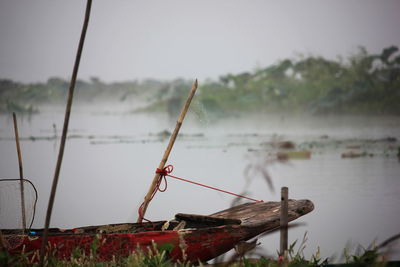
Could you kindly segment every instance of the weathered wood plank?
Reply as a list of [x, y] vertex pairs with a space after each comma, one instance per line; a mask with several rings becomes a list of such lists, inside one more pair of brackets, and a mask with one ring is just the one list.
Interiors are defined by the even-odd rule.
[[[209, 216], [220, 218], [238, 219], [242, 221], [242, 226], [254, 227], [266, 225], [279, 226], [280, 218], [280, 211], [281, 207], [280, 202], [259, 202], [255, 203], [247, 203], [228, 209], [215, 213]], [[296, 219], [310, 212], [314, 209], [313, 203], [309, 200], [288, 200], [288, 220], [291, 221]]]

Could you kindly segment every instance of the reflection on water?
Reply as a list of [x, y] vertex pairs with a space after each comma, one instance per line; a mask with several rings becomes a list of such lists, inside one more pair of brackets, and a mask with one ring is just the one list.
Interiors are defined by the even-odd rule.
[[[182, 126], [181, 133], [167, 162], [174, 165], [174, 175], [239, 193], [245, 190], [250, 197], [267, 200], [279, 200], [279, 187], [288, 185], [290, 198], [307, 198], [314, 202], [316, 209], [299, 220], [307, 224], [289, 231], [289, 243], [302, 238], [304, 232], [308, 231], [306, 255], [311, 255], [320, 245], [322, 256], [340, 256], [347, 242], [367, 246], [375, 240], [379, 242], [399, 232], [398, 222], [400, 211], [400, 165], [397, 157], [400, 135], [400, 120], [394, 117], [381, 118], [351, 117], [299, 118], [276, 116], [221, 120], [211, 124], [208, 119], [199, 121], [193, 113]], [[154, 114], [129, 114], [122, 108], [112, 107], [113, 112], [109, 112], [75, 109], [71, 116], [69, 137], [65, 152], [51, 225], [59, 227], [65, 227], [134, 221], [137, 217], [137, 209], [145, 194], [168, 141], [165, 130], [172, 131], [175, 124], [166, 117]], [[43, 112], [19, 123], [25, 176], [35, 184], [39, 192], [39, 199], [34, 227], [42, 228], [58, 150], [58, 140], [63, 121], [63, 108]], [[177, 212], [208, 214], [227, 208], [233, 200], [231, 196], [169, 179], [167, 193], [158, 193], [150, 205], [146, 216], [152, 220], [169, 219]], [[11, 119], [4, 115], [0, 117], [0, 178], [18, 178], [18, 166]], [[277, 141], [291, 140], [298, 151], [311, 151], [311, 159], [291, 160], [285, 163], [269, 161], [264, 167], [275, 189], [271, 191], [264, 174], [255, 172], [244, 174], [249, 165], [263, 164], [278, 148], [273, 145]], [[276, 233], [261, 240], [263, 247], [268, 254], [274, 254], [280, 244]], [[351, 151], [360, 154], [360, 157], [342, 158], [342, 154]], [[393, 258], [400, 259], [399, 244]]]

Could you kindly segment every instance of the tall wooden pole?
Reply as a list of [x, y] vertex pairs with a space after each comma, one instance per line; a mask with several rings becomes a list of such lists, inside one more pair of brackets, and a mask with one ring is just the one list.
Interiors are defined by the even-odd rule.
[[[182, 124], [186, 114], [188, 110], [193, 97], [197, 89], [198, 85], [197, 78], [194, 83], [184, 106], [182, 109], [174, 130], [170, 138], [169, 143], [165, 151], [161, 161], [158, 167], [160, 169], [164, 168], [175, 141], [177, 137]], [[143, 219], [146, 212], [148, 206], [150, 202], [154, 191], [157, 185], [158, 181], [161, 177], [162, 174], [156, 173], [154, 177], [150, 187], [144, 199], [142, 206], [142, 211], [139, 215], [137, 222], [141, 223]]]
[[59, 152], [57, 160], [55, 172], [52, 185], [46, 216], [45, 226], [42, 238], [40, 253], [40, 267], [44, 266], [44, 262], [45, 250], [47, 244], [48, 236], [48, 230], [50, 223], [51, 215], [55, 197], [58, 182], [64, 150], [67, 135], [72, 103], [75, 85], [81, 57], [85, 38], [89, 20], [92, 0], [87, 0], [87, 2], [84, 21], [80, 38], [76, 56], [68, 94], [67, 104], [66, 109], [63, 127], [61, 139]]
[[288, 188], [286, 187], [282, 187], [281, 190], [281, 204], [280, 225], [280, 254], [283, 256], [288, 249]]
[[24, 180], [22, 160], [22, 155], [20, 147], [18, 129], [16, 116], [15, 112], [13, 112], [13, 116], [14, 128], [16, 145], [18, 158], [19, 165], [20, 185], [21, 208], [22, 216], [22, 225], [25, 232], [26, 229], [26, 216], [25, 203], [24, 184]]

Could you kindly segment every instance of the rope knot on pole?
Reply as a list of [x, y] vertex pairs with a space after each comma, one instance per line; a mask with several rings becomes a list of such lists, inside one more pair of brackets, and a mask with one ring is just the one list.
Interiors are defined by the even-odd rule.
[[155, 173], [160, 174], [160, 175], [165, 177], [166, 175], [170, 174], [173, 170], [173, 165], [168, 165], [162, 169], [158, 168], [156, 169]]

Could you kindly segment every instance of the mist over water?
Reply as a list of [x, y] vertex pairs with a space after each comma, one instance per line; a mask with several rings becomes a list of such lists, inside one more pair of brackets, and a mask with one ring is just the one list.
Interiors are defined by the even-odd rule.
[[[313, 200], [315, 211], [297, 220], [306, 224], [289, 231], [289, 244], [300, 238], [308, 231], [306, 255], [314, 253], [319, 245], [323, 258], [335, 255], [339, 258], [347, 242], [351, 242], [353, 249], [359, 244], [367, 248], [375, 239], [379, 243], [399, 232], [398, 219], [400, 212], [400, 178], [400, 163], [396, 155], [400, 137], [400, 122], [398, 117], [384, 117], [340, 116], [321, 117], [274, 115], [256, 115], [238, 118], [214, 119], [204, 109], [199, 113], [189, 113], [167, 163], [175, 165], [173, 175], [238, 193], [247, 188], [247, 196], [268, 201], [280, 201], [280, 187], [289, 186], [289, 198]], [[136, 221], [138, 208], [149, 186], [166, 147], [169, 137], [165, 130], [172, 132], [176, 122], [166, 115], [155, 113], [131, 113], [131, 105], [73, 106], [69, 131], [52, 218], [51, 226], [63, 228], [90, 225]], [[41, 108], [41, 113], [27, 117], [18, 117], [25, 177], [34, 183], [39, 193], [37, 211], [33, 227], [43, 228], [49, 194], [59, 147], [59, 142], [64, 115], [64, 107]], [[168, 190], [163, 193], [159, 192], [150, 204], [146, 217], [152, 220], [171, 219], [177, 213], [210, 214], [229, 207], [234, 199], [230, 196], [168, 178]], [[311, 150], [311, 159], [267, 163], [265, 168], [272, 180], [275, 191], [271, 191], [262, 175], [256, 172], [250, 177], [245, 177], [244, 171], [250, 164], [263, 163], [270, 153], [277, 152], [270, 142], [290, 140], [296, 145], [296, 150]], [[0, 178], [19, 178], [18, 164], [11, 116], [0, 115]], [[279, 234], [273, 234], [261, 240], [264, 252], [274, 255], [279, 246]], [[351, 150], [366, 152], [366, 156], [355, 158], [342, 158], [341, 154]], [[392, 255], [393, 259], [400, 259], [400, 246], [396, 244]], [[0, 214], [1, 218], [10, 215]]]

